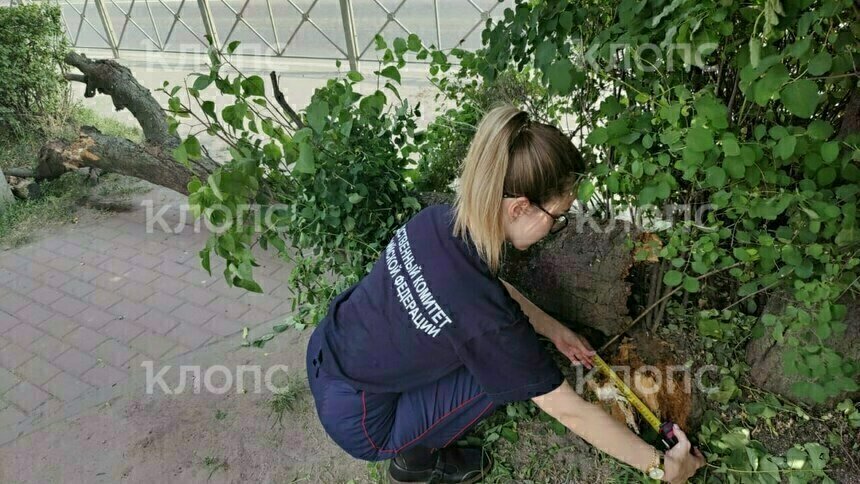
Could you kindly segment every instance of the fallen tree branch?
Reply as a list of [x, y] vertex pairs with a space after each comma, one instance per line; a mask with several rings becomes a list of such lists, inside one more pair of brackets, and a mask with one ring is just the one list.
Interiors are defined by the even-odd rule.
[[274, 95], [278, 103], [283, 109], [292, 122], [296, 124], [296, 130], [301, 129], [305, 126], [300, 117], [287, 102], [283, 93], [279, 86], [278, 78], [276, 72], [272, 71], [270, 74], [270, 78], [272, 82], [273, 86]]

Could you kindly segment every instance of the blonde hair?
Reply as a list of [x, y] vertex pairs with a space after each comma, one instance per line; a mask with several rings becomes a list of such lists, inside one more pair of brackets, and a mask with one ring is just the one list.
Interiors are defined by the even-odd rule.
[[454, 234], [472, 242], [480, 256], [495, 274], [500, 268], [505, 237], [501, 202], [505, 193], [526, 197], [533, 203], [542, 204], [565, 193], [575, 181], [576, 173], [584, 171], [584, 163], [580, 154], [567, 136], [554, 126], [530, 121], [527, 113], [508, 104], [489, 111], [480, 122], [466, 157], [463, 161], [459, 187], [454, 204]]

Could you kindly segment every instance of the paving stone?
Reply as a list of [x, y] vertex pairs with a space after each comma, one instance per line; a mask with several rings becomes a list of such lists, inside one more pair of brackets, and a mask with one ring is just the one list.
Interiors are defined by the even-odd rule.
[[223, 316], [228, 319], [235, 320], [239, 319], [241, 315], [248, 311], [251, 307], [250, 304], [232, 299], [226, 298], [217, 298], [207, 305], [207, 309], [211, 310], [217, 314], [215, 315]]
[[70, 242], [66, 238], [66, 243], [54, 251], [54, 252], [60, 256], [68, 258], [73, 260], [84, 253], [84, 249]]
[[133, 356], [134, 356], [134, 352], [129, 347], [115, 341], [108, 339], [94, 349], [91, 353], [92, 355], [108, 364], [117, 367], [121, 366]]
[[78, 327], [78, 324], [66, 316], [55, 314], [39, 325], [40, 329], [52, 335], [57, 338], [62, 338]]
[[164, 336], [150, 332], [145, 332], [134, 339], [128, 344], [132, 347], [146, 355], [156, 359], [160, 358], [177, 344], [175, 341]]
[[24, 348], [29, 347], [34, 342], [45, 334], [30, 324], [22, 323], [3, 334], [5, 339], [15, 343]]
[[22, 267], [29, 263], [28, 259], [17, 254], [11, 251], [5, 251], [2, 253], [0, 253], [0, 267], [8, 268], [13, 270], [19, 267]]
[[31, 300], [24, 296], [15, 292], [9, 291], [4, 294], [0, 295], [0, 309], [10, 314], [14, 314], [31, 303]]
[[61, 286], [70, 280], [71, 278], [62, 271], [52, 269], [39, 276], [39, 280], [52, 287], [56, 288]]
[[16, 313], [16, 317], [22, 322], [37, 325], [50, 318], [54, 314], [37, 303], [31, 303], [20, 310]]
[[27, 381], [22, 381], [3, 395], [3, 398], [13, 403], [26, 412], [31, 412], [50, 399], [50, 395], [40, 388]]
[[60, 287], [62, 291], [78, 299], [82, 299], [97, 288], [93, 285], [78, 279], [72, 279]]
[[212, 312], [189, 303], [186, 303], [171, 312], [171, 315], [175, 316], [185, 321], [196, 325], [201, 326], [216, 315]]
[[132, 281], [128, 281], [127, 283], [115, 290], [115, 292], [124, 298], [138, 303], [142, 302], [147, 298], [154, 294], [155, 290], [151, 287], [147, 285]]
[[92, 279], [90, 283], [101, 288], [112, 292], [126, 284], [127, 280], [123, 277], [114, 273], [108, 272], [103, 272], [102, 274]]
[[106, 335], [123, 343], [128, 344], [133, 339], [144, 331], [144, 328], [127, 320], [123, 319], [121, 320], [117, 319], [112, 321], [98, 331], [103, 334]]
[[166, 313], [168, 313], [183, 303], [183, 300], [159, 291], [155, 293], [144, 301], [142, 303]]
[[68, 272], [79, 264], [77, 261], [62, 256], [51, 260], [45, 264], [49, 266], [57, 271], [64, 272]]
[[62, 340], [84, 351], [90, 351], [107, 339], [106, 337], [86, 327], [79, 327], [64, 337]]
[[11, 406], [9, 406], [0, 411], [0, 428], [8, 427], [16, 424], [27, 418], [26, 414], [15, 408]]
[[218, 315], [203, 325], [203, 328], [219, 336], [224, 337], [234, 334], [241, 330], [243, 326], [235, 319]]
[[238, 319], [241, 326], [253, 326], [271, 321], [278, 317], [270, 313], [264, 312], [252, 307], [249, 311], [244, 314]]
[[71, 401], [87, 391], [92, 387], [68, 373], [61, 372], [43, 385], [43, 389], [48, 391], [52, 395], [65, 402]]
[[22, 275], [26, 276], [35, 280], [40, 276], [46, 272], [51, 270], [51, 268], [39, 262], [34, 261], [26, 266], [18, 269]]
[[120, 296], [106, 290], [97, 287], [93, 292], [88, 295], [84, 300], [102, 309], [108, 309], [122, 299]]
[[27, 294], [41, 287], [42, 283], [37, 280], [22, 274], [20, 272], [16, 278], [5, 285], [9, 290], [14, 291], [20, 294]]
[[266, 294], [247, 293], [240, 297], [240, 301], [247, 303], [253, 308], [255, 308], [270, 313], [283, 303], [283, 300], [272, 297]]
[[122, 317], [127, 320], [134, 320], [138, 319], [149, 311], [151, 309], [144, 305], [131, 301], [123, 299], [108, 309], [109, 312], [117, 316]]
[[2, 351], [0, 351], [0, 366], [8, 370], [13, 370], [15, 369], [33, 357], [33, 353], [30, 352], [21, 347], [13, 343], [4, 347]]
[[0, 310], [0, 334], [4, 333], [22, 323], [19, 319], [4, 311]]
[[37, 356], [24, 363], [14, 370], [22, 379], [37, 385], [43, 384], [60, 371], [57, 367], [53, 365], [41, 357]]
[[7, 391], [16, 385], [20, 380], [17, 376], [8, 370], [0, 367], [0, 395], [4, 394]]
[[177, 318], [157, 310], [153, 309], [136, 320], [136, 324], [160, 334], [165, 334], [175, 327], [179, 322]]
[[88, 282], [94, 279], [99, 276], [103, 275], [106, 272], [97, 268], [92, 265], [80, 265], [68, 273], [76, 279], [86, 282]]
[[29, 297], [35, 301], [44, 305], [49, 305], [64, 296], [62, 292], [47, 286], [43, 286], [29, 293]]
[[155, 288], [160, 292], [173, 295], [177, 293], [189, 285], [186, 281], [166, 275], [162, 275], [150, 285]]
[[112, 386], [124, 380], [127, 375], [126, 373], [110, 366], [97, 365], [88, 371], [82, 376], [82, 380], [93, 386], [98, 387]]
[[111, 321], [116, 319], [115, 315], [94, 307], [87, 307], [86, 309], [77, 315], [74, 319], [84, 325], [92, 329], [99, 329], [103, 327]]
[[29, 346], [29, 350], [45, 358], [50, 361], [58, 356], [71, 347], [70, 345], [51, 335], [46, 334], [37, 340]]
[[199, 328], [189, 323], [181, 322], [166, 335], [169, 338], [178, 342], [191, 349], [195, 349], [204, 345], [214, 335], [210, 332]]
[[97, 359], [75, 348], [70, 348], [53, 360], [53, 364], [65, 371], [77, 376], [80, 376], [97, 364]]
[[124, 260], [115, 257], [111, 257], [111, 258], [100, 264], [99, 267], [104, 270], [118, 275], [123, 275], [134, 267]]
[[181, 344], [178, 344], [169, 351], [164, 355], [161, 358], [162, 361], [168, 361], [191, 350], [187, 347]]
[[89, 307], [83, 302], [78, 299], [68, 296], [64, 296], [50, 305], [51, 308], [63, 314], [71, 317], [77, 315]]
[[217, 293], [207, 289], [194, 286], [188, 286], [176, 295], [185, 300], [198, 306], [204, 306], [217, 297]]
[[187, 266], [173, 261], [165, 260], [159, 265], [153, 269], [161, 273], [170, 277], [177, 278], [182, 276], [188, 273], [191, 269]]
[[144, 253], [140, 253], [134, 257], [129, 260], [129, 263], [135, 266], [152, 269], [162, 263], [163, 259], [161, 256], [156, 256]]

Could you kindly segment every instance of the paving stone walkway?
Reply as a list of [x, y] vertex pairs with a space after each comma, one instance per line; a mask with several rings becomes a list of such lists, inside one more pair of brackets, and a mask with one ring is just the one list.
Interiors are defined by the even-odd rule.
[[[93, 389], [118, 384], [147, 360], [165, 360], [236, 334], [245, 326], [251, 327], [286, 317], [290, 311], [287, 283], [290, 267], [270, 254], [260, 253], [256, 275], [266, 294], [259, 295], [228, 287], [222, 276], [223, 266], [213, 254], [211, 277], [201, 268], [197, 254], [209, 236], [205, 230], [196, 230], [188, 216], [184, 227], [175, 234], [174, 230], [182, 219], [183, 196], [157, 187], [150, 192], [135, 198], [133, 211], [122, 213], [83, 213], [80, 221], [43, 236], [34, 243], [0, 253], [0, 428], [18, 423], [34, 413], [48, 414]], [[151, 214], [163, 212], [166, 227], [157, 223], [147, 232], [145, 200], [152, 200]]]

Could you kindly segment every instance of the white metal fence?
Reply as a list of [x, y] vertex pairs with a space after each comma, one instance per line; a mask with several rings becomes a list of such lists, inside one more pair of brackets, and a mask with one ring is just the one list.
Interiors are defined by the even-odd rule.
[[[358, 69], [360, 60], [375, 59], [374, 38], [378, 33], [389, 39], [415, 33], [426, 43], [445, 49], [456, 47], [473, 48], [480, 46], [480, 34], [487, 20], [500, 17], [513, 0], [50, 0], [62, 6], [62, 17], [70, 42], [74, 48], [105, 50], [118, 58], [127, 52], [201, 54], [207, 50], [207, 33], [219, 48], [237, 40], [242, 42], [235, 54], [246, 56], [315, 59], [335, 59], [348, 61], [352, 69]], [[10, 0], [10, 6], [34, 0]]]

